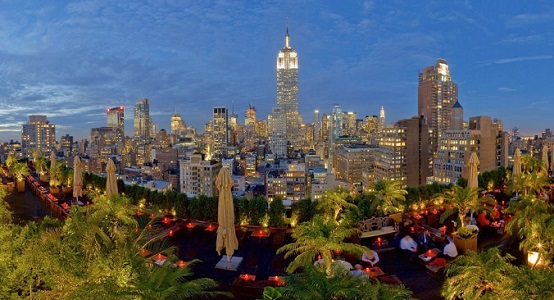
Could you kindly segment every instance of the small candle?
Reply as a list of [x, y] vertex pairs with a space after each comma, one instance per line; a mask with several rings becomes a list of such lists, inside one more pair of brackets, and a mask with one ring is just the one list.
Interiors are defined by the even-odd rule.
[[170, 230], [168, 234], [171, 238], [174, 234], [173, 230]]

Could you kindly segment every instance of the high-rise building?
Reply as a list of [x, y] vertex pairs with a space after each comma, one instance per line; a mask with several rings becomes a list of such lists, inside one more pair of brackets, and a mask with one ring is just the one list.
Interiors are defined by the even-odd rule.
[[67, 157], [71, 156], [73, 152], [73, 136], [71, 136], [68, 134], [65, 135], [60, 138], [60, 143], [61, 151], [65, 152], [64, 153], [64, 156]]
[[152, 122], [149, 113], [149, 103], [148, 99], [144, 98], [135, 103], [134, 110], [134, 135], [136, 139], [148, 142], [152, 136]]
[[356, 126], [357, 114], [356, 112], [345, 112], [343, 116], [344, 118], [343, 135], [347, 135], [352, 136], [356, 135], [357, 130]]
[[334, 104], [332, 110], [329, 121], [329, 159], [328, 168], [334, 173], [334, 166], [333, 166], [335, 147], [337, 146], [334, 141], [344, 134], [342, 130], [343, 126], [343, 113], [342, 108], [339, 104]]
[[195, 197], [202, 195], [213, 197], [218, 195], [215, 182], [218, 174], [222, 167], [221, 163], [214, 160], [203, 160], [201, 154], [194, 154], [187, 160], [180, 160], [180, 168], [181, 190], [182, 193], [186, 193], [188, 196]]
[[153, 136], [152, 131], [153, 131], [152, 122], [149, 113], [149, 103], [148, 99], [144, 98], [135, 103], [134, 110], [134, 148], [136, 156], [135, 160], [137, 164], [141, 165], [146, 162], [149, 162], [150, 158], [149, 151], [149, 147], [151, 140]]
[[125, 145], [125, 140], [124, 117], [124, 109], [123, 105], [118, 107], [108, 108], [106, 112], [107, 114], [107, 127], [110, 127], [114, 129], [115, 133], [114, 137], [115, 139], [117, 149], [117, 153], [120, 154], [123, 149]]
[[457, 83], [453, 82], [449, 71], [448, 65], [444, 59], [438, 59], [435, 65], [424, 68], [419, 75], [418, 98], [418, 116], [424, 116], [431, 131], [431, 150], [434, 158], [437, 151], [438, 143], [444, 132], [451, 129], [452, 109], [453, 105], [458, 101], [458, 88]]
[[287, 122], [285, 113], [281, 106], [273, 107], [272, 113], [268, 115], [269, 140], [269, 151], [279, 157], [285, 157], [287, 153], [287, 148], [286, 125]]
[[[284, 128], [280, 127], [276, 128], [270, 128], [270, 132], [275, 132], [285, 138], [285, 143], [290, 142], [293, 147], [298, 147], [304, 142], [298, 131], [302, 123], [302, 119], [299, 113], [298, 94], [298, 56], [296, 51], [290, 45], [290, 38], [287, 27], [285, 38], [285, 44], [278, 54], [276, 63], [277, 83], [277, 110], [274, 110], [274, 113], [282, 114], [279, 116], [273, 116], [273, 119], [280, 119], [284, 120]], [[281, 121], [273, 123], [276, 126], [281, 126]], [[274, 140], [272, 141], [281, 144], [281, 140]]]
[[116, 130], [111, 127], [101, 127], [97, 128], [91, 128], [90, 142], [89, 146], [90, 168], [92, 172], [103, 172], [106, 164], [107, 159], [112, 156], [117, 154], [116, 135]]
[[186, 124], [184, 120], [182, 118], [180, 114], [176, 113], [175, 113], [171, 115], [171, 125], [170, 123], [171, 129], [171, 134], [178, 139], [184, 135], [185, 135], [186, 131]]
[[255, 107], [249, 106], [246, 112], [245, 120], [244, 133], [244, 148], [247, 150], [253, 149], [257, 143], [256, 120], [256, 112]]
[[505, 135], [500, 131], [498, 126], [492, 122], [490, 117], [486, 116], [480, 116], [469, 118], [469, 129], [465, 130], [447, 130], [440, 141], [437, 156], [433, 163], [433, 174], [429, 181], [434, 181], [443, 184], [455, 183], [459, 177], [468, 178], [468, 173], [467, 163], [472, 152], [476, 152], [480, 162], [479, 167], [479, 172], [483, 172], [492, 170], [503, 164], [506, 164], [507, 152], [503, 151], [498, 152], [497, 149], [507, 149]]
[[211, 151], [212, 157], [223, 158], [227, 158], [227, 148], [229, 145], [229, 126], [228, 111], [226, 107], [213, 107], [212, 132], [212, 140]]
[[22, 125], [22, 144], [21, 142], [22, 155], [24, 158], [32, 155], [33, 151], [37, 151], [44, 156], [49, 156], [51, 151], [53, 150], [56, 144], [55, 128], [55, 124], [51, 124], [44, 115], [30, 115], [28, 123]]

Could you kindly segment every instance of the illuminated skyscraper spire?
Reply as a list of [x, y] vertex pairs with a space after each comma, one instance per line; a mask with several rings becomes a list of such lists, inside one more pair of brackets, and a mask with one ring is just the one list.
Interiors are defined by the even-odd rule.
[[270, 116], [272, 126], [270, 126], [270, 138], [269, 142], [270, 150], [275, 154], [282, 156], [286, 154], [286, 144], [289, 142], [295, 148], [301, 145], [304, 139], [300, 134], [300, 129], [302, 122], [298, 109], [298, 59], [297, 52], [290, 45], [290, 38], [288, 30], [288, 21], [287, 23], [284, 46], [278, 53], [276, 69], [277, 73], [277, 105]]

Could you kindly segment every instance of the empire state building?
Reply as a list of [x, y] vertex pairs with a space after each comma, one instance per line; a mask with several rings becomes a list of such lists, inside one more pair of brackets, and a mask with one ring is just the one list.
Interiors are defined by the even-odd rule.
[[279, 156], [286, 156], [287, 142], [293, 147], [296, 148], [300, 146], [303, 140], [300, 134], [300, 128], [302, 123], [302, 119], [298, 110], [298, 56], [296, 51], [290, 45], [290, 38], [287, 27], [285, 38], [285, 45], [279, 52], [277, 58], [277, 105], [269, 116], [270, 136], [269, 146], [271, 151]]

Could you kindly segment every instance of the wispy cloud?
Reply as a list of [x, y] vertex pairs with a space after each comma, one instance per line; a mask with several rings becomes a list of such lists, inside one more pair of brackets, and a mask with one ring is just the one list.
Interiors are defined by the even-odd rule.
[[553, 56], [551, 55], [540, 55], [538, 56], [526, 56], [518, 57], [503, 59], [495, 60], [494, 63], [497, 64], [506, 64], [511, 63], [528, 61], [543, 60], [548, 60], [553, 58]]
[[505, 87], [499, 87], [497, 90], [500, 92], [513, 92], [517, 91], [516, 89]]

